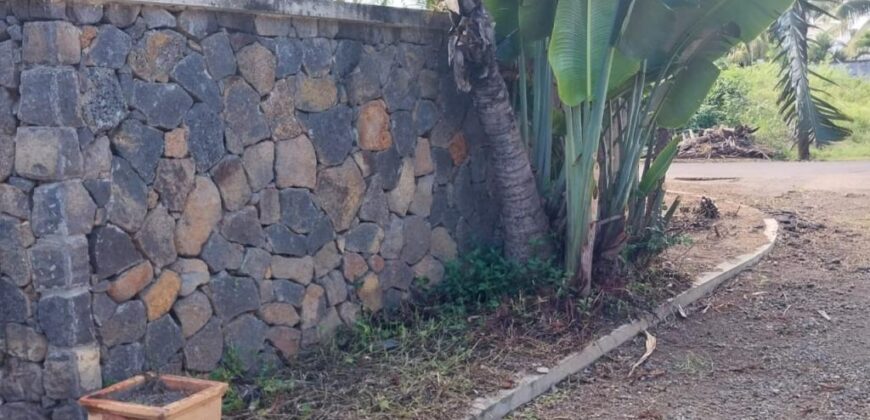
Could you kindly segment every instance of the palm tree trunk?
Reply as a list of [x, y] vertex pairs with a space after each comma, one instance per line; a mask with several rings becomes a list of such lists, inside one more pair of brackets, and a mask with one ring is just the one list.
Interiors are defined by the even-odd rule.
[[552, 245], [549, 238], [549, 224], [531, 166], [527, 151], [522, 142], [506, 84], [500, 73], [495, 53], [496, 45], [492, 19], [483, 7], [480, 0], [460, 0], [460, 21], [451, 37], [451, 60], [458, 86], [471, 94], [477, 112], [488, 140], [492, 170], [501, 202], [501, 213], [505, 236], [505, 252], [507, 257], [519, 261], [524, 261], [534, 257], [549, 257], [552, 253]]
[[[808, 114], [808, 108], [811, 104], [804, 104], [799, 102], [796, 109], [797, 113], [797, 120], [795, 125], [796, 137], [799, 155], [799, 160], [811, 160], [810, 150], [812, 143], [812, 138], [809, 132], [811, 126], [807, 121], [810, 117]], [[788, 52], [793, 56], [792, 60], [798, 59], [802, 60], [805, 68], [808, 68], [808, 25], [795, 25], [794, 31], [798, 33], [794, 47]], [[796, 77], [792, 79], [792, 85], [796, 92], [802, 97], [806, 98], [810, 90], [808, 74], [803, 74], [802, 77]], [[798, 19], [803, 22], [808, 22], [807, 11], [800, 3], [796, 3], [793, 7], [795, 13], [799, 15]], [[807, 94], [801, 95], [802, 92], [807, 92]]]
[[798, 131], [797, 136], [797, 141], [799, 157], [799, 160], [803, 161], [810, 160], [811, 158], [810, 148], [811, 144], [811, 139], [808, 133], [804, 131]]

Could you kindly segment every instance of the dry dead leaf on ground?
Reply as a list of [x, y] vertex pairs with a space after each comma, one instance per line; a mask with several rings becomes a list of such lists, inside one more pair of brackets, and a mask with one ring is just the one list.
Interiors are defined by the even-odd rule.
[[640, 359], [631, 367], [628, 377], [633, 376], [635, 369], [644, 363], [652, 354], [656, 348], [657, 344], [657, 338], [645, 330], [644, 333], [646, 336], [646, 340], [645, 344], [646, 350]]
[[826, 320], [830, 322], [833, 319], [823, 310], [818, 310], [819, 315], [823, 317]]

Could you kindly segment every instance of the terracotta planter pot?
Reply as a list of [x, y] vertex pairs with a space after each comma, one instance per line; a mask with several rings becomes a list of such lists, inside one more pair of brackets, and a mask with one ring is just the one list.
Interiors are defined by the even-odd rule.
[[222, 398], [227, 389], [226, 383], [203, 380], [171, 375], [160, 375], [160, 380], [170, 389], [191, 391], [192, 394], [182, 399], [161, 407], [157, 407], [123, 402], [107, 399], [108, 395], [137, 386], [145, 381], [145, 376], [139, 375], [80, 398], [79, 404], [87, 410], [89, 420], [157, 419], [174, 420], [217, 420], [221, 418]]

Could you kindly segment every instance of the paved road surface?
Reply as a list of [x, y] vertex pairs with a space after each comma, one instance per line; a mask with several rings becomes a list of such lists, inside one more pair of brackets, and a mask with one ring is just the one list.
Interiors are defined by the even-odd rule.
[[727, 178], [717, 182], [726, 185], [730, 183], [736, 184], [739, 188], [764, 195], [771, 196], [792, 190], [800, 190], [846, 192], [870, 191], [870, 162], [778, 162], [756, 161], [736, 161], [723, 163], [709, 162], [676, 162], [669, 172], [668, 179], [673, 181]]

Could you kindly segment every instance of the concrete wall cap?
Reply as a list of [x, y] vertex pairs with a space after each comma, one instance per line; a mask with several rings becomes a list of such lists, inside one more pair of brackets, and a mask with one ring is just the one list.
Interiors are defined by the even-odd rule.
[[160, 6], [170, 8], [180, 7], [205, 9], [217, 11], [295, 17], [356, 22], [399, 28], [415, 28], [445, 31], [451, 27], [449, 14], [422, 10], [343, 2], [331, 0], [116, 0], [112, 1], [92, 0], [87, 3], [98, 4], [131, 4]]

